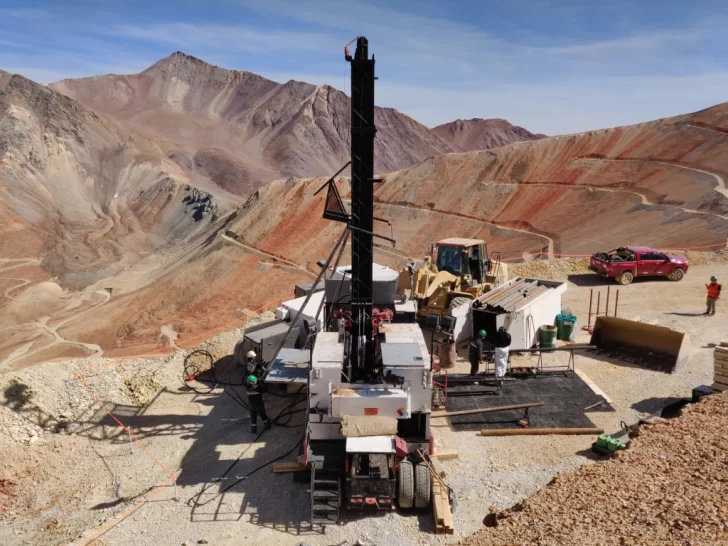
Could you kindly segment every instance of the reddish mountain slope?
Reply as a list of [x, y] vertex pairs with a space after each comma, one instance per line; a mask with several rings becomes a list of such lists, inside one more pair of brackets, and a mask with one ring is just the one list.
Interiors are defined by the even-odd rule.
[[489, 149], [502, 146], [516, 142], [546, 138], [546, 135], [532, 133], [522, 127], [515, 126], [503, 119], [485, 119], [475, 118], [468, 120], [458, 120], [435, 127], [432, 131], [446, 142], [456, 151], [463, 152]]
[[[510, 145], [496, 150], [446, 155], [385, 176], [385, 181], [376, 187], [377, 216], [392, 220], [397, 245], [394, 249], [382, 242], [375, 252], [376, 261], [400, 267], [409, 259], [423, 256], [430, 242], [455, 235], [487, 239], [490, 250], [500, 250], [507, 259], [552, 253], [584, 254], [619, 245], [640, 243], [663, 248], [724, 245], [728, 237], [728, 202], [724, 181], [728, 174], [728, 103], [698, 113], [634, 126]], [[217, 237], [206, 249], [152, 286], [109, 303], [107, 309], [116, 324], [130, 324], [128, 343], [152, 339], [161, 324], [179, 320], [189, 336], [234, 319], [234, 309], [291, 297], [291, 284], [306, 275], [287, 264], [296, 263], [314, 273], [316, 260], [325, 258], [342, 225], [322, 219], [324, 193], [312, 196], [323, 180], [305, 181], [277, 181], [262, 187], [223, 227], [233, 238]], [[73, 334], [89, 339], [103, 339], [105, 328], [100, 323], [94, 331], [77, 327]], [[348, 183], [343, 180], [338, 183], [344, 197], [348, 192]], [[275, 262], [270, 255], [284, 258], [286, 262]], [[132, 312], [142, 305], [143, 314]], [[160, 308], [172, 312], [159, 315]]]
[[[279, 84], [249, 72], [226, 70], [179, 52], [160, 61], [142, 73], [128, 76], [112, 75], [58, 82], [50, 87], [93, 109], [110, 115], [127, 126], [175, 143], [187, 152], [187, 156], [174, 155], [174, 159], [191, 172], [195, 172], [197, 164], [189, 159], [204, 150], [215, 155], [223, 163], [236, 165], [237, 181], [229, 180], [228, 186], [237, 187], [246, 198], [256, 187], [275, 178], [325, 176], [337, 172], [349, 155], [349, 98], [341, 92], [329, 86], [318, 86], [296, 81]], [[450, 147], [424, 126], [393, 109], [377, 108], [376, 172], [386, 172], [409, 166], [430, 156], [453, 151]]]

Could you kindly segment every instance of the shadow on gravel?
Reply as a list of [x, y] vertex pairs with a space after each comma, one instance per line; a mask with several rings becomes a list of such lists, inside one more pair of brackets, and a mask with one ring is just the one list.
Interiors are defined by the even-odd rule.
[[652, 414], [656, 414], [662, 412], [663, 409], [672, 404], [680, 400], [680, 398], [670, 397], [654, 397], [650, 398], [644, 399], [631, 405], [631, 408], [641, 413]]
[[669, 312], [664, 314], [669, 315], [670, 315], [686, 317], [693, 317], [708, 316], [703, 312], [691, 313], [673, 312]]
[[616, 284], [613, 279], [606, 278], [592, 273], [586, 273], [582, 274], [573, 274], [567, 276], [567, 280], [577, 286], [583, 287], [598, 286], [603, 286]]
[[320, 533], [320, 528], [312, 528], [309, 522], [310, 501], [307, 491], [310, 483], [295, 481], [293, 473], [273, 473], [271, 465], [277, 462], [293, 462], [301, 452], [306, 396], [271, 391], [264, 396], [266, 412], [275, 423], [267, 431], [259, 418], [257, 436], [249, 432], [250, 420], [243, 380], [243, 370], [228, 356], [215, 362], [211, 369], [198, 375], [196, 381], [188, 381], [186, 386], [197, 393], [193, 401], [208, 407], [198, 419], [200, 425], [187, 431], [188, 439], [194, 439], [194, 443], [184, 456], [177, 482], [186, 489], [183, 499], [190, 508], [190, 520], [194, 522], [246, 521], [252, 524], [295, 536], [302, 536]]
[[[577, 286], [584, 287], [611, 286], [614, 288], [625, 288], [618, 283], [612, 278], [603, 277], [594, 273], [584, 273], [582, 274], [573, 274], [567, 276], [567, 280]], [[632, 281], [631, 285], [653, 282], [672, 282], [666, 277], [637, 277]]]

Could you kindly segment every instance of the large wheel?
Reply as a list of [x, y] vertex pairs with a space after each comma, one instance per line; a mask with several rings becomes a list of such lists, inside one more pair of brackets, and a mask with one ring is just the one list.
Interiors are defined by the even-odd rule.
[[415, 495], [414, 504], [415, 508], [425, 508], [429, 505], [431, 496], [431, 477], [429, 469], [425, 463], [419, 463], [414, 467], [415, 477]]
[[468, 304], [474, 301], [470, 298], [465, 297], [461, 296], [459, 296], [454, 298], [451, 302], [450, 309], [453, 309], [462, 305]]
[[624, 271], [617, 280], [619, 284], [624, 285], [628, 285], [633, 281], [634, 275], [631, 271]]
[[679, 268], [676, 268], [671, 274], [668, 278], [672, 281], [679, 281], [683, 279], [685, 273], [683, 269]]
[[398, 504], [400, 508], [407, 509], [412, 508], [414, 497], [414, 472], [412, 462], [407, 460], [402, 460], [398, 468]]

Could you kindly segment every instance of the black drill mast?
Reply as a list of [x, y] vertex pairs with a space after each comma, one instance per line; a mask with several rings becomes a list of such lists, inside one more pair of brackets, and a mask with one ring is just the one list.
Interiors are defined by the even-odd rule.
[[368, 40], [364, 37], [358, 37], [354, 57], [349, 56], [347, 51], [346, 58], [351, 64], [351, 218], [349, 223], [351, 231], [351, 278], [352, 339], [350, 359], [352, 375], [360, 379], [374, 368], [372, 315], [373, 305], [372, 295], [373, 283], [372, 275], [373, 259], [373, 228], [374, 142], [376, 131], [374, 120], [374, 58], [368, 59]]
[[[328, 219], [346, 223], [351, 234], [351, 266], [350, 335], [347, 369], [351, 381], [366, 380], [374, 370], [375, 364], [372, 317], [373, 309], [373, 227], [374, 215], [373, 184], [379, 180], [374, 180], [374, 140], [376, 133], [374, 122], [374, 59], [368, 56], [368, 40], [364, 37], [357, 37], [354, 57], [349, 54], [349, 49], [345, 47], [345, 58], [351, 65], [351, 160], [325, 184], [316, 193], [328, 187], [323, 217]], [[347, 211], [335, 185], [335, 177], [350, 164], [351, 166], [351, 210]], [[393, 239], [376, 235], [393, 243]]]

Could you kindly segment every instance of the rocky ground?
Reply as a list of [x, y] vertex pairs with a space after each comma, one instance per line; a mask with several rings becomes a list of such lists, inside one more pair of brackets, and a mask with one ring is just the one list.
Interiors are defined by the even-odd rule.
[[535, 495], [504, 512], [493, 506], [486, 520], [486, 528], [460, 543], [464, 546], [488, 546], [518, 544], [557, 545], [561, 546], [605, 543], [655, 546], [682, 544], [714, 546], [728, 543], [728, 507], [725, 496], [728, 489], [728, 452], [725, 447], [728, 424], [728, 393], [704, 398], [700, 403], [686, 407], [679, 418], [640, 427], [632, 433], [636, 435], [627, 451], [620, 452], [612, 459], [559, 475]]
[[[5, 463], [0, 470], [0, 543], [10, 545], [59, 544], [194, 544], [204, 539], [211, 544], [279, 544], [291, 546], [302, 540], [313, 546], [353, 543], [404, 546], [447, 543], [465, 539], [481, 529], [490, 505], [504, 511], [536, 493], [555, 477], [596, 462], [589, 450], [593, 437], [545, 437], [483, 438], [469, 432], [454, 432], [444, 418], [433, 421], [437, 448], [457, 450], [460, 459], [444, 462], [448, 481], [456, 491], [455, 535], [434, 535], [431, 513], [391, 512], [373, 519], [347, 515], [343, 525], [313, 531], [308, 528], [306, 484], [296, 483], [289, 474], [273, 474], [265, 464], [277, 459], [293, 461], [301, 436], [301, 413], [285, 417], [256, 441], [248, 432], [249, 416], [240, 403], [240, 387], [202, 383], [183, 384], [184, 361], [191, 349], [180, 349], [171, 354], [122, 359], [89, 358], [46, 363], [0, 375], [0, 457]], [[671, 376], [620, 363], [578, 355], [576, 366], [611, 398], [616, 412], [589, 413], [594, 424], [614, 434], [622, 421], [633, 424], [677, 397], [687, 397], [694, 386], [712, 383], [712, 344], [725, 338], [726, 309], [720, 307], [717, 317], [700, 316], [704, 302], [704, 281], [711, 273], [728, 279], [727, 265], [695, 265], [682, 282], [640, 281], [621, 289], [619, 316], [640, 318], [691, 333], [692, 349], [689, 364]], [[572, 273], [572, 265], [556, 261], [543, 275], [570, 280], [563, 302], [585, 323], [590, 290], [605, 292], [616, 285], [583, 273]], [[231, 373], [227, 358], [244, 330], [237, 329], [202, 343], [222, 372]], [[268, 397], [267, 403], [272, 416], [284, 411], [293, 399]], [[101, 408], [101, 402], [142, 442], [138, 444]], [[183, 334], [175, 342], [180, 347], [191, 347]], [[178, 479], [175, 489], [167, 470]], [[560, 364], [554, 356], [546, 365]], [[195, 359], [201, 368], [206, 361]]]

